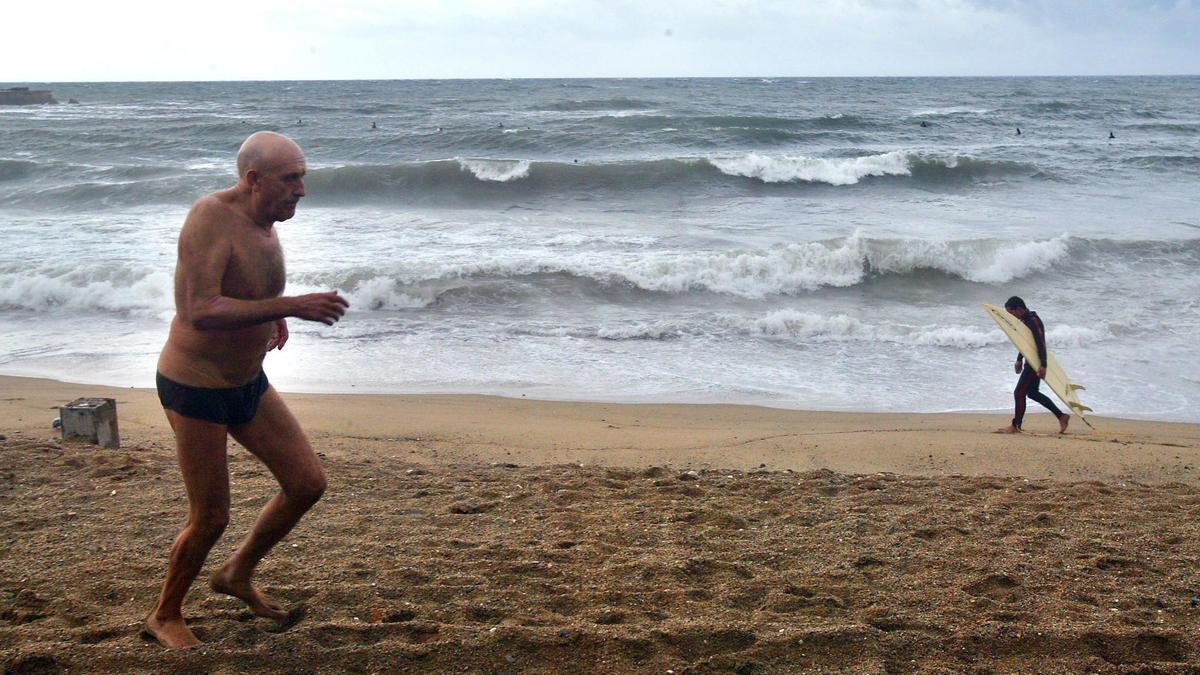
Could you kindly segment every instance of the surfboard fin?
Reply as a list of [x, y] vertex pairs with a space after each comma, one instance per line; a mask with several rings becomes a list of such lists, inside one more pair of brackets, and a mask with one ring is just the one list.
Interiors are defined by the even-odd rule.
[[1068, 385], [1071, 390], [1085, 390], [1087, 389], [1083, 386], [1078, 384], [1074, 384], [1072, 383]]

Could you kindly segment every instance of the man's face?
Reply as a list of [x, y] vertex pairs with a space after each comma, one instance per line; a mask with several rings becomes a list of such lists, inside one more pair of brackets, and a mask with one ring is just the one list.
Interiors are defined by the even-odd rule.
[[285, 163], [269, 167], [260, 173], [256, 186], [259, 197], [259, 212], [276, 222], [288, 220], [294, 216], [297, 203], [305, 194], [304, 178], [306, 174], [306, 163], [302, 156], [288, 158]]
[[1018, 307], [1005, 307], [1006, 311], [1015, 317], [1019, 319], [1023, 317], [1025, 310]]

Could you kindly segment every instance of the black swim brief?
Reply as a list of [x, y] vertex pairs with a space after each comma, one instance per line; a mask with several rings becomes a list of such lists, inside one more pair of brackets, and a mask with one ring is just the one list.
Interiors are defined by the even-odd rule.
[[249, 423], [255, 416], [261, 399], [269, 385], [264, 371], [256, 379], [244, 385], [227, 388], [211, 388], [197, 387], [178, 383], [156, 372], [156, 383], [160, 402], [165, 409], [174, 411], [183, 416], [229, 426]]

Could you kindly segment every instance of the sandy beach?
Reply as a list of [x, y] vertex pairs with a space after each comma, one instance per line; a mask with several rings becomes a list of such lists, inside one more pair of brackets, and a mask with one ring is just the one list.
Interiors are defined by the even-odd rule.
[[[1096, 418], [1094, 431], [1076, 421], [1064, 437], [1047, 414], [1030, 414], [1020, 438], [991, 434], [1008, 419], [1000, 415], [822, 413], [717, 405], [625, 405], [534, 401], [475, 396], [371, 396], [283, 394], [325, 460], [330, 486], [324, 500], [262, 564], [259, 580], [271, 593], [308, 610], [304, 621], [284, 632], [197, 583], [185, 608], [205, 647], [170, 654], [139, 636], [186, 508], [170, 432], [153, 393], [3, 376], [0, 392], [0, 662], [6, 672], [111, 671], [245, 672], [320, 671], [550, 672], [588, 669], [606, 672], [1193, 672], [1200, 667], [1200, 609], [1190, 603], [1200, 589], [1195, 543], [1200, 533], [1200, 425]], [[83, 395], [117, 398], [123, 447], [116, 451], [60, 441], [50, 425], [58, 406]], [[274, 488], [260, 463], [231, 443], [232, 524], [208, 561], [210, 571], [231, 551]]]

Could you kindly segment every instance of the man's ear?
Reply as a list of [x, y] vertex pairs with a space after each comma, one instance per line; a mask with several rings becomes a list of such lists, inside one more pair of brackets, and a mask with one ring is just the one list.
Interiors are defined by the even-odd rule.
[[256, 169], [249, 169], [245, 174], [245, 181], [252, 189], [256, 188], [260, 179], [260, 175]]

